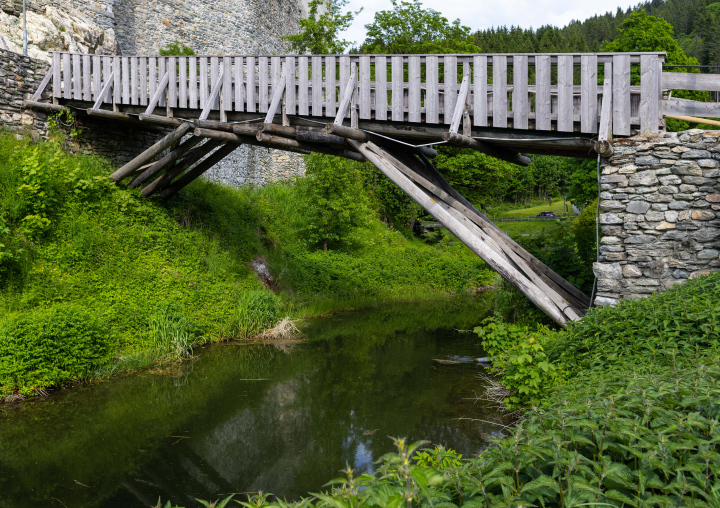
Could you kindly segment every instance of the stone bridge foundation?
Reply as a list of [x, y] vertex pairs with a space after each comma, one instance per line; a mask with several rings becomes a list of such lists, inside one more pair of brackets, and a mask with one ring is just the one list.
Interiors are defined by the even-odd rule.
[[720, 269], [720, 131], [689, 130], [684, 132], [662, 134], [650, 137], [639, 136], [614, 141], [614, 155], [601, 161], [600, 208], [600, 222], [601, 230], [600, 261], [593, 266], [598, 282], [595, 305], [611, 305], [628, 298], [638, 299], [687, 280]]

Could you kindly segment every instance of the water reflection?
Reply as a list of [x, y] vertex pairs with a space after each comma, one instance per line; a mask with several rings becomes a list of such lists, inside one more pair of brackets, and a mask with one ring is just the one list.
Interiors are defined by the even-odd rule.
[[233, 492], [269, 491], [292, 500], [318, 489], [348, 463], [360, 472], [371, 472], [376, 459], [393, 448], [387, 436], [405, 436], [412, 440], [424, 439], [456, 449], [465, 455], [477, 453], [485, 446], [489, 435], [497, 434], [502, 417], [471, 399], [481, 388], [476, 364], [441, 365], [431, 360], [483, 356], [474, 334], [457, 332], [477, 324], [487, 312], [482, 297], [411, 305], [400, 304], [340, 314], [310, 322], [304, 329], [307, 340], [287, 354], [271, 347], [231, 344], [206, 348], [195, 361], [170, 374], [143, 373], [88, 386], [7, 410], [0, 423], [0, 506], [32, 506], [58, 499], [68, 506], [150, 506], [160, 496], [181, 505], [195, 506], [195, 498], [212, 498]]

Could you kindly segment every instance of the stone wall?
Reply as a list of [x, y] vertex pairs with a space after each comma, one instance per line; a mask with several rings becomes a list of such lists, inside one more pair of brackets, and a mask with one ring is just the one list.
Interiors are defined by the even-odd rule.
[[602, 233], [600, 262], [593, 265], [598, 281], [596, 305], [614, 304], [624, 298], [640, 298], [695, 277], [720, 269], [720, 131], [690, 130], [678, 133], [667, 133], [652, 137], [638, 137], [614, 141], [614, 155], [602, 161], [600, 219]]

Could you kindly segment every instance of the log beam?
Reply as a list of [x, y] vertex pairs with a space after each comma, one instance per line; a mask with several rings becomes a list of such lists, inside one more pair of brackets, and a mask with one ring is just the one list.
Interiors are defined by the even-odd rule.
[[236, 149], [238, 145], [233, 143], [227, 143], [206, 159], [165, 188], [159, 191], [160, 196], [164, 198], [169, 198], [178, 192], [209, 169], [231, 153]]

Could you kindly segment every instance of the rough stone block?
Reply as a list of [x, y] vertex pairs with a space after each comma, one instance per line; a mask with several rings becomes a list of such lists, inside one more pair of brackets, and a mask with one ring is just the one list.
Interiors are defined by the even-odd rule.
[[691, 218], [694, 220], [698, 220], [703, 221], [712, 220], [716, 218], [714, 212], [706, 210], [696, 210], [691, 213]]
[[629, 213], [638, 214], [642, 214], [646, 213], [650, 206], [649, 202], [637, 200], [632, 200], [627, 206], [626, 211]]
[[595, 262], [597, 263], [593, 263], [593, 271], [595, 275], [598, 279], [602, 279], [621, 280], [623, 277], [621, 264], [617, 263], [599, 263]]

